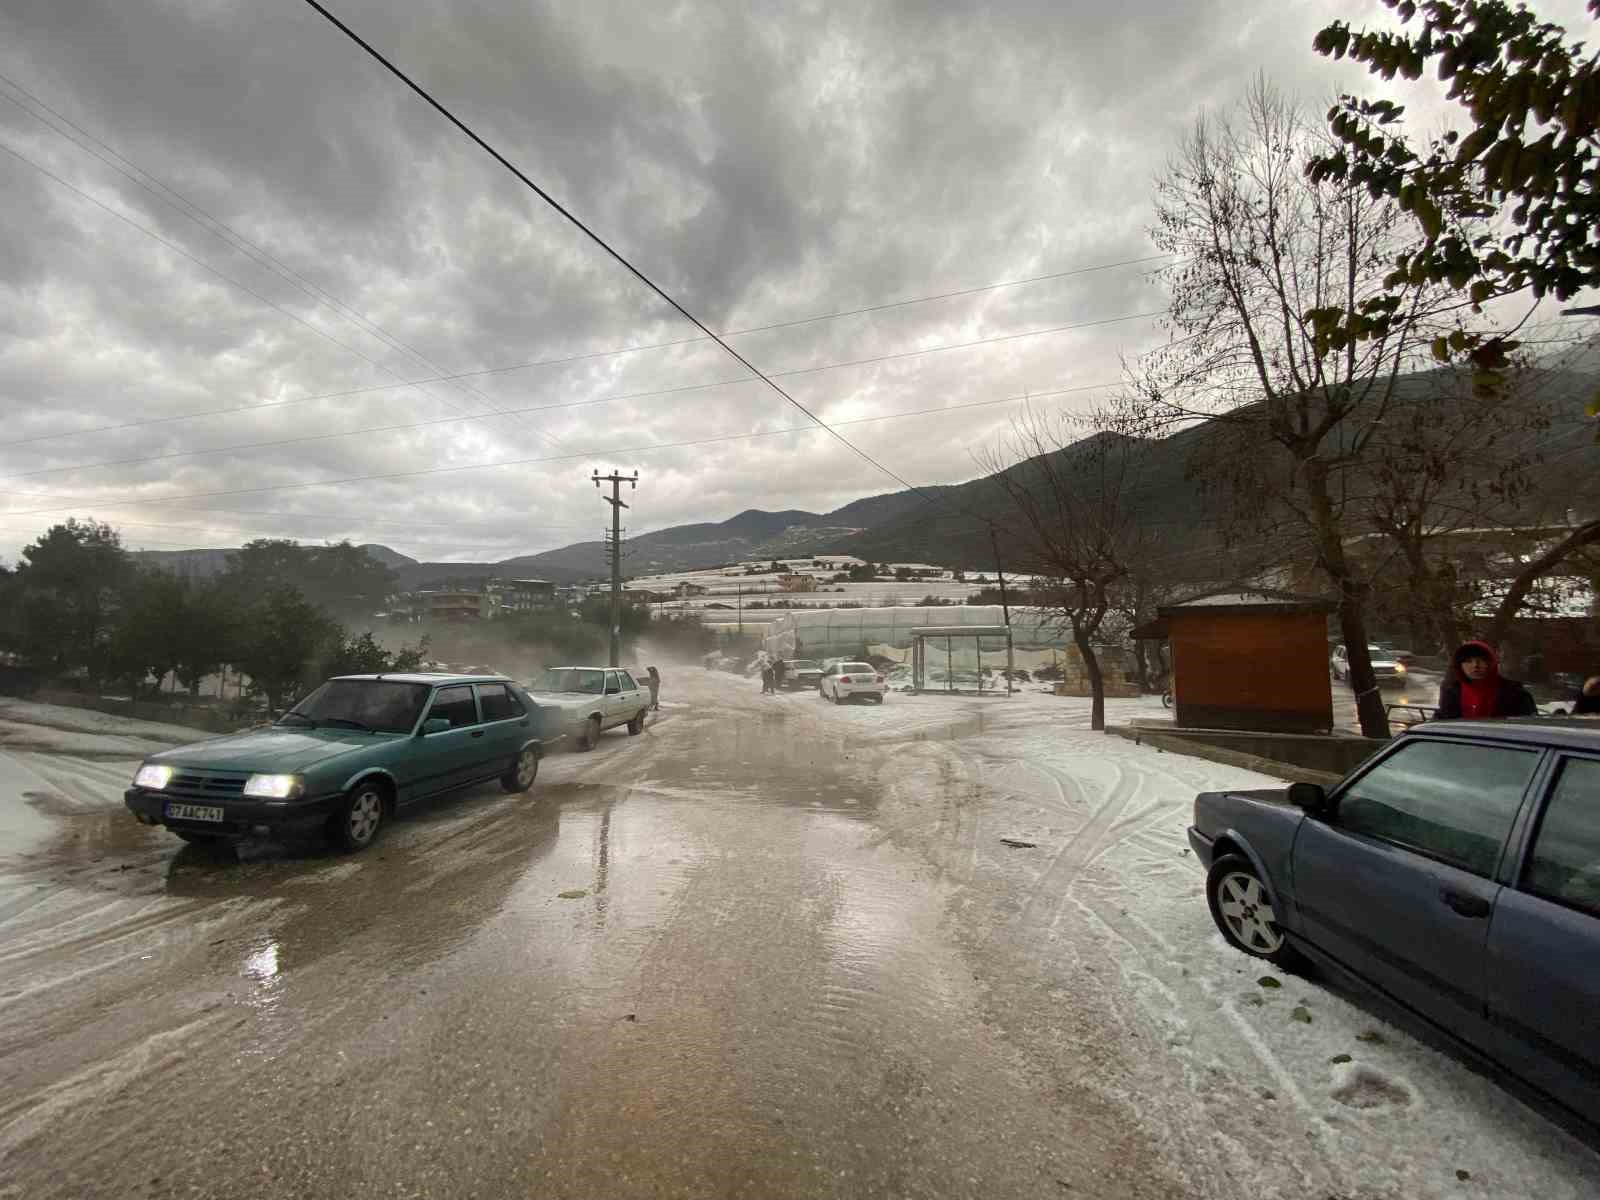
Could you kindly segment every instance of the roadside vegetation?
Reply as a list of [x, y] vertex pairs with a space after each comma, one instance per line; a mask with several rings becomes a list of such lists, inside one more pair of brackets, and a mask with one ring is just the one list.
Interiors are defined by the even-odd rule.
[[[598, 662], [605, 653], [609, 600], [590, 596], [578, 610], [555, 607], [464, 625], [393, 624], [383, 614], [395, 590], [395, 573], [349, 542], [311, 547], [286, 540], [257, 540], [228, 555], [226, 570], [210, 578], [192, 578], [138, 563], [109, 524], [71, 519], [48, 530], [23, 550], [15, 569], [0, 568], [0, 641], [13, 691], [51, 684], [96, 691], [111, 689], [136, 699], [158, 694], [164, 682], [199, 700], [206, 680], [221, 693], [226, 678], [243, 711], [281, 711], [329, 675], [416, 670], [437, 661], [515, 672], [553, 661]], [[647, 604], [623, 607], [623, 635], [630, 645], [649, 632], [653, 644], [701, 654], [715, 639], [695, 619], [656, 619]]]

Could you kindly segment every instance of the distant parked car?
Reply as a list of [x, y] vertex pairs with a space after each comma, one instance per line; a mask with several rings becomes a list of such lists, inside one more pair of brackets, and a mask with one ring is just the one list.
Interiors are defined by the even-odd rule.
[[396, 810], [431, 796], [497, 779], [508, 792], [524, 792], [533, 784], [544, 747], [560, 733], [546, 728], [547, 712], [508, 678], [421, 674], [339, 676], [324, 683], [271, 726], [160, 752], [144, 760], [124, 798], [126, 805], [142, 824], [163, 825], [187, 842], [210, 843], [322, 828], [335, 845], [350, 852], [367, 847]]
[[1385, 657], [1392, 659], [1400, 663], [1409, 670], [1416, 656], [1413, 651], [1395, 645], [1389, 642], [1379, 642], [1375, 643], [1382, 648], [1385, 653]]
[[[1407, 667], [1391, 651], [1379, 644], [1369, 644], [1368, 649], [1369, 658], [1377, 683], [1405, 687], [1408, 680]], [[1336, 646], [1330, 658], [1330, 669], [1334, 680], [1349, 680], [1350, 664], [1346, 647], [1342, 644]]]
[[819, 692], [824, 699], [829, 699], [836, 704], [862, 697], [869, 698], [881, 705], [888, 689], [885, 677], [867, 663], [856, 661], [844, 661], [833, 665], [824, 672], [819, 685]]
[[1207, 873], [1206, 891], [1212, 916], [1227, 943], [1244, 953], [1284, 965], [1300, 954], [1398, 1004], [1450, 1036], [1474, 1055], [1510, 1073], [1591, 1122], [1600, 1122], [1600, 1059], [1594, 1015], [1600, 1011], [1600, 822], [1593, 799], [1600, 793], [1600, 730], [1569, 720], [1433, 721], [1408, 729], [1330, 790], [1302, 782], [1285, 789], [1201, 793], [1188, 839]]
[[785, 660], [784, 690], [794, 690], [816, 688], [823, 674], [820, 664], [814, 660], [804, 659]]

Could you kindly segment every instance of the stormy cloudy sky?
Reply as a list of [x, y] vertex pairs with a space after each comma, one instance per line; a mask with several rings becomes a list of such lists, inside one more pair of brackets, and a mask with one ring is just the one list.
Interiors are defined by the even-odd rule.
[[[0, 0], [0, 556], [8, 561], [49, 523], [77, 514], [117, 524], [131, 547], [231, 546], [258, 535], [382, 542], [421, 559], [496, 559], [596, 537], [607, 516], [588, 475], [614, 467], [642, 473], [628, 525], [636, 532], [758, 508], [825, 510], [900, 486], [848, 451], [804, 416], [745, 372], [299, 0]], [[330, 6], [684, 305], [864, 450], [913, 483], [954, 482], [978, 474], [971, 454], [1000, 435], [1024, 393], [1082, 407], [1120, 376], [1119, 360], [1160, 344], [1163, 294], [1149, 263], [1150, 180], [1196, 113], [1233, 102], [1259, 69], [1319, 110], [1333, 93], [1366, 85], [1358, 68], [1316, 58], [1310, 39], [1332, 17], [1384, 23], [1378, 4], [1257, 0], [1115, 4], [1066, 0], [728, 4], [507, 0], [331, 0]], [[1537, 7], [1587, 34], [1581, 0]]]

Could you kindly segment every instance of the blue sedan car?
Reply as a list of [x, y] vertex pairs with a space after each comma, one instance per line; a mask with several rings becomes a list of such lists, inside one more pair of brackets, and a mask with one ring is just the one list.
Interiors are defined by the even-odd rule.
[[1247, 954], [1287, 966], [1298, 955], [1372, 989], [1589, 1122], [1600, 1122], [1600, 729], [1574, 720], [1431, 722], [1407, 731], [1329, 790], [1304, 782], [1282, 790], [1201, 793], [1188, 839], [1208, 871], [1206, 891], [1212, 915], [1227, 942]]

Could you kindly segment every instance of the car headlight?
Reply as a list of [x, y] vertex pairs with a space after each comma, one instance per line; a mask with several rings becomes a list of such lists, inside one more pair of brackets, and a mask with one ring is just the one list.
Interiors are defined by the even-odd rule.
[[152, 790], [162, 790], [166, 788], [173, 774], [173, 767], [148, 763], [141, 766], [137, 772], [134, 781], [134, 786]]
[[1395, 668], [1395, 672], [1398, 674], [1406, 674], [1407, 669], [1404, 663], [1396, 663]]
[[303, 782], [299, 776], [282, 774], [256, 774], [248, 777], [242, 793], [248, 797], [268, 799], [290, 799], [298, 797], [303, 791]]

